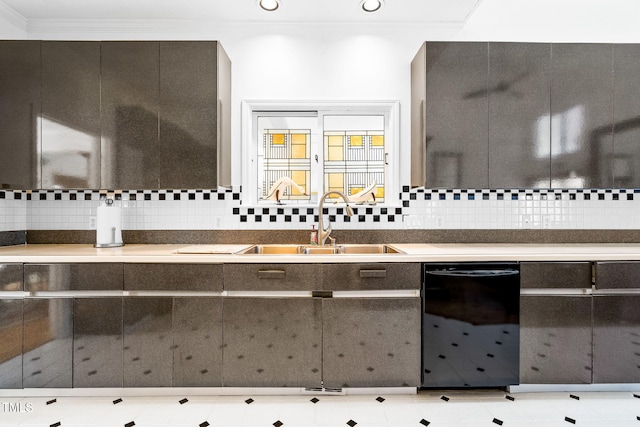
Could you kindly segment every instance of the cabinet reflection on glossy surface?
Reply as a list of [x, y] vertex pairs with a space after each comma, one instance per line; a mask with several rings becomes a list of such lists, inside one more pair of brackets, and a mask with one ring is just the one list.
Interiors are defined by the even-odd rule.
[[5, 388], [9, 389], [22, 388], [22, 367], [23, 359], [22, 354], [23, 320], [23, 299], [5, 299], [0, 296], [0, 342], [2, 342], [0, 349], [0, 388]]
[[550, 75], [551, 45], [542, 43], [489, 43], [488, 108], [489, 112], [489, 188], [550, 188], [549, 152], [550, 146]]
[[138, 188], [158, 188], [159, 178], [158, 158], [159, 70], [159, 42], [102, 42], [101, 95], [102, 120], [101, 151], [101, 188], [131, 189]]
[[426, 140], [426, 186], [430, 188], [488, 188], [488, 124], [487, 111], [488, 43], [452, 42], [431, 42], [426, 44], [426, 86], [424, 135]]
[[166, 297], [132, 297], [124, 299], [124, 387], [167, 387], [172, 385], [173, 352], [172, 325], [172, 309], [173, 299]]
[[41, 299], [24, 299], [23, 378], [23, 388], [51, 387], [58, 388], [72, 387], [73, 331], [73, 298], [45, 298]]
[[639, 355], [640, 351], [640, 312], [638, 308], [640, 301], [640, 296], [634, 295], [615, 296], [611, 295], [598, 295], [593, 297], [593, 383], [640, 383]]
[[222, 387], [222, 299], [215, 297], [185, 298], [174, 298], [173, 331], [174, 346], [173, 355], [173, 387]]
[[322, 301], [318, 298], [226, 298], [224, 304], [224, 360], [223, 373], [225, 386], [236, 387], [320, 387], [322, 378], [322, 344], [323, 340], [322, 321]]
[[420, 350], [421, 346], [420, 325], [420, 298], [333, 298], [322, 300], [323, 310], [323, 385], [328, 388], [361, 387], [407, 386], [414, 387], [420, 385]]
[[615, 44], [614, 48], [614, 86], [613, 90], [614, 108], [613, 142], [614, 152], [612, 162], [614, 188], [640, 188], [640, 145], [638, 141], [640, 137], [640, 98], [637, 94], [640, 90], [640, 51], [640, 44]]
[[42, 42], [42, 98], [41, 136], [42, 188], [100, 188], [100, 42]]
[[122, 314], [123, 303], [122, 298], [75, 298], [74, 303], [74, 332], [73, 387], [123, 387], [123, 363]]
[[533, 296], [527, 295], [520, 298], [520, 382], [527, 384], [591, 384], [592, 368], [591, 354], [592, 350], [592, 335], [591, 296]]
[[551, 185], [555, 188], [609, 188], [613, 185], [610, 161], [613, 152], [612, 135], [612, 117], [613, 113], [612, 84], [613, 73], [612, 58], [612, 44], [552, 44], [551, 109]]
[[123, 290], [123, 265], [119, 263], [93, 263], [81, 264], [25, 264], [24, 270], [25, 274], [25, 291], [56, 291], [79, 290]]
[[40, 41], [15, 41], [0, 42], [0, 115], [2, 119], [0, 129], [0, 188], [25, 189], [38, 188], [38, 149], [38, 121], [41, 108], [40, 84], [41, 80], [40, 55]]

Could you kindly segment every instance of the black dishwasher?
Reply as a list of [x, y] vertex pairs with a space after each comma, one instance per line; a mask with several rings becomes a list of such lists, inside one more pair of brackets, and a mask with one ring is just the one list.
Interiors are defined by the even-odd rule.
[[423, 268], [422, 295], [422, 387], [427, 388], [477, 388], [503, 387], [519, 384], [519, 313], [520, 279], [519, 264], [512, 263], [424, 263]]

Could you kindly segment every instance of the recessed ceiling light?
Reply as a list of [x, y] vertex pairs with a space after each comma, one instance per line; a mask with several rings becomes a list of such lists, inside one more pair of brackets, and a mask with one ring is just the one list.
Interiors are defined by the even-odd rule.
[[384, 1], [380, 0], [364, 0], [360, 2], [362, 9], [367, 12], [374, 12], [378, 10], [382, 7]]
[[280, 0], [259, 0], [258, 3], [261, 8], [267, 11], [274, 11], [278, 8], [280, 4]]

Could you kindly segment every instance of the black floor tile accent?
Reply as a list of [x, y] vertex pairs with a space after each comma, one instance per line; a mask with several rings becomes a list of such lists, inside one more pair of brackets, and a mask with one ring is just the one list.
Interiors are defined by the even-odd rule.
[[46, 405], [49, 405], [57, 402], [57, 399], [53, 399], [48, 401], [47, 400]]
[[122, 402], [124, 400], [120, 398], [119, 398], [113, 401], [113, 403], [114, 405]]
[[450, 399], [446, 396], [441, 396], [441, 397], [440, 399], [445, 401], [449, 401]]
[[198, 427], [208, 427], [211, 425], [206, 421], [200, 424], [199, 425]]
[[356, 425], [358, 425], [356, 424], [358, 423], [353, 420], [349, 420], [346, 424], [350, 426], [350, 427], [354, 427]]
[[386, 400], [382, 397], [377, 397], [376, 400], [381, 403], [385, 401]]
[[576, 424], [576, 420], [573, 419], [568, 417], [565, 417], [565, 421], [570, 423], [572, 424]]
[[506, 399], [511, 401], [515, 401], [515, 398], [511, 396], [508, 395], [504, 397], [506, 398]]
[[127, 423], [123, 426], [126, 427], [131, 427], [135, 426], [135, 422], [133, 421]]
[[187, 403], [188, 401], [188, 399], [186, 398], [184, 398], [179, 401], [179, 402], [181, 405]]
[[245, 399], [245, 403], [250, 404], [254, 402], [255, 401], [251, 398], [250, 398], [246, 400]]
[[424, 419], [423, 418], [420, 422], [421, 425], [428, 426], [430, 425], [430, 422]]
[[319, 402], [319, 399], [318, 399], [314, 397], [314, 399], [313, 397], [310, 401], [315, 404]]
[[577, 400], [581, 399], [577, 396], [572, 394], [571, 393], [570, 398]]
[[279, 421], [277, 421], [274, 423], [273, 424], [274, 427], [280, 427], [284, 424], [282, 422], [278, 420]]
[[500, 420], [496, 418], [494, 418], [492, 422], [495, 424], [499, 425], [503, 425], [503, 421]]
[[57, 427], [61, 426], [61, 422], [58, 422], [51, 424], [50, 427]]

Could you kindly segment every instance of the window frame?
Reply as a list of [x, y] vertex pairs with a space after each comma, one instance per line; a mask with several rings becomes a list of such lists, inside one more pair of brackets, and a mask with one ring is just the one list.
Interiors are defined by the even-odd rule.
[[[384, 115], [386, 177], [385, 188], [385, 201], [376, 205], [394, 207], [400, 206], [400, 150], [399, 101], [269, 101], [247, 100], [241, 102], [241, 176], [243, 205], [250, 206], [267, 206], [266, 202], [260, 201], [258, 193], [257, 148], [258, 133], [257, 114], [262, 113], [282, 115], [288, 114], [294, 115], [307, 115], [311, 113], [317, 113], [319, 136], [319, 146], [321, 151], [323, 144], [323, 119], [325, 115]], [[284, 206], [301, 207], [315, 207], [321, 194], [313, 194], [309, 203], [288, 203], [284, 200]], [[318, 168], [320, 177], [324, 168], [322, 164], [324, 154], [311, 152], [312, 160], [317, 154], [321, 164]], [[318, 190], [325, 187], [320, 181]], [[312, 173], [312, 182], [318, 178]]]

